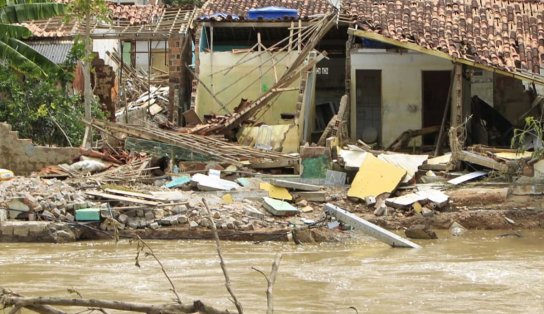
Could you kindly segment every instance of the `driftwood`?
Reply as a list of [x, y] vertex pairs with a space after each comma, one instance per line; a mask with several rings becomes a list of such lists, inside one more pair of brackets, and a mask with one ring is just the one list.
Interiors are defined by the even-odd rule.
[[262, 274], [267, 282], [267, 288], [266, 292], [267, 300], [267, 314], [272, 314], [273, 312], [273, 289], [276, 279], [279, 266], [282, 256], [281, 254], [276, 254], [276, 256], [274, 262], [273, 262], [271, 271], [269, 276], [268, 276], [262, 271], [256, 268], [252, 267], [254, 270]]
[[176, 303], [158, 304], [153, 305], [149, 304], [114, 301], [109, 301], [92, 299], [74, 298], [46, 297], [24, 297], [3, 288], [0, 297], [0, 304], [6, 307], [14, 307], [9, 313], [15, 313], [22, 308], [25, 308], [41, 314], [66, 314], [67, 312], [51, 307], [54, 306], [71, 306], [129, 311], [141, 313], [159, 314], [172, 313], [196, 313], [219, 314], [227, 314], [230, 312], [215, 309], [197, 300], [190, 304], [180, 304]]
[[212, 228], [214, 235], [218, 256], [220, 260], [220, 265], [224, 275], [225, 279], [225, 286], [227, 290], [231, 296], [239, 314], [243, 314], [243, 309], [234, 292], [230, 284], [230, 278], [228, 275], [227, 269], [222, 254], [220, 242], [215, 223], [212, 217], [212, 214], [204, 198], [202, 200], [208, 214], [208, 219], [210, 220]]

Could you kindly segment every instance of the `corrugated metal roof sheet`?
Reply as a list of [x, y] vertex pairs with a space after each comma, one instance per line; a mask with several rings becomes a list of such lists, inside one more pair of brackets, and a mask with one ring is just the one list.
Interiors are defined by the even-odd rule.
[[60, 64], [64, 62], [67, 58], [72, 48], [73, 43], [71, 42], [46, 41], [48, 42], [27, 42], [28, 45], [38, 52], [43, 55], [56, 64]]

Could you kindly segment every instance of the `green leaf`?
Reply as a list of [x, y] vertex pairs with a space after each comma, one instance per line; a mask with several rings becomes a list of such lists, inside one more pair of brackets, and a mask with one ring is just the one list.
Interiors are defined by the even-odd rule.
[[27, 38], [31, 36], [32, 36], [32, 32], [26, 28], [27, 27], [17, 25], [5, 24], [0, 23], [0, 40], [5, 41], [9, 39], [10, 38]]
[[37, 20], [46, 19], [55, 16], [60, 15], [64, 13], [65, 5], [60, 3], [54, 3], [48, 2], [46, 3], [36, 3], [22, 4], [8, 5], [0, 8], [0, 22], [5, 23], [20, 23], [29, 20]]
[[27, 74], [33, 77], [47, 76], [47, 74], [35, 63], [4, 42], [0, 40], [0, 59], [3, 59], [7, 61], [11, 67], [21, 73]]
[[15, 38], [12, 38], [6, 43], [10, 46], [37, 65], [45, 72], [57, 72], [61, 70], [59, 66], [29, 46], [25, 43]]

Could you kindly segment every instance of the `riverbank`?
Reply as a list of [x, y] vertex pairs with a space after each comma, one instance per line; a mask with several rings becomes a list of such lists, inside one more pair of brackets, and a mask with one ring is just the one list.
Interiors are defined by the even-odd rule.
[[[470, 185], [464, 188], [444, 189], [443, 193], [449, 197], [448, 202], [439, 207], [430, 202], [420, 201], [425, 212], [412, 206], [395, 208], [387, 206], [384, 213], [377, 213], [376, 205], [350, 198], [346, 194], [347, 187], [324, 188], [322, 201], [293, 200], [297, 212], [288, 216], [275, 216], [263, 208], [263, 189], [254, 188], [264, 180], [235, 192], [199, 191], [188, 189], [166, 189], [152, 185], [118, 186], [119, 191], [133, 195], [133, 200], [105, 200], [86, 193], [81, 182], [62, 181], [33, 178], [19, 178], [14, 181], [0, 185], [6, 191], [16, 191], [22, 195], [15, 204], [21, 209], [28, 207], [27, 211], [4, 210], [4, 218], [0, 223], [0, 242], [46, 242], [57, 243], [119, 238], [161, 239], [165, 240], [180, 239], [205, 240], [214, 238], [203, 201], [204, 198], [210, 208], [220, 239], [230, 241], [294, 241], [298, 243], [333, 242], [344, 241], [350, 237], [349, 226], [344, 226], [325, 214], [323, 209], [325, 202], [341, 207], [371, 222], [391, 230], [401, 231], [415, 225], [424, 225], [436, 229], [447, 229], [455, 222], [469, 229], [504, 230], [535, 229], [544, 228], [544, 197], [540, 195], [514, 195], [511, 188], [502, 184]], [[169, 196], [157, 205], [126, 206], [131, 202], [144, 200], [135, 196], [146, 193], [157, 200], [162, 196]], [[78, 221], [76, 212], [82, 207], [96, 208], [96, 221]], [[38, 192], [46, 186], [49, 193]], [[12, 197], [8, 203], [13, 205]]]

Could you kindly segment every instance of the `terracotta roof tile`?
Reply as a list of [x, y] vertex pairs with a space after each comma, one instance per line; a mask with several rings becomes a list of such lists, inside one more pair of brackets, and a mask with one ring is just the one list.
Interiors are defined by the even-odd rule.
[[250, 9], [267, 7], [272, 6], [281, 7], [298, 10], [299, 17], [303, 19], [315, 15], [327, 14], [333, 12], [334, 8], [327, 0], [208, 0], [202, 7], [199, 15], [200, 18], [213, 15], [213, 14], [222, 13], [229, 15], [237, 15], [242, 19], [246, 18], [247, 14]]
[[445, 52], [454, 57], [470, 60], [509, 71], [525, 70], [540, 74], [540, 68], [544, 66], [544, 1], [530, 0], [407, 0], [344, 0], [343, 5], [343, 12], [351, 16], [362, 29], [375, 32], [396, 40], [415, 43], [423, 47]]
[[[162, 14], [165, 8], [163, 6], [153, 5], [120, 5], [108, 3], [108, 6], [111, 11], [111, 18], [114, 24], [118, 22], [122, 25], [135, 25], [148, 24], [154, 22], [158, 16]], [[29, 21], [21, 24], [25, 26], [33, 33], [34, 37], [47, 38], [52, 38], [72, 36], [78, 32], [79, 27], [75, 21], [65, 23], [62, 17], [56, 17], [46, 20]]]

